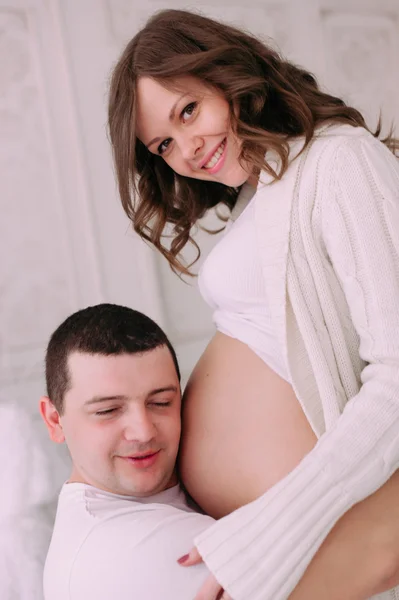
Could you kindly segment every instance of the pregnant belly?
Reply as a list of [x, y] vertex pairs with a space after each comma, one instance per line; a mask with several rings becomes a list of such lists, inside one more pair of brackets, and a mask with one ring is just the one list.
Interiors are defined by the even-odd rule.
[[291, 471], [312, 448], [317, 440], [290, 385], [269, 368], [257, 355], [244, 344], [218, 332], [211, 341], [196, 366], [185, 389], [183, 401], [183, 430], [179, 464], [182, 480], [193, 499], [211, 516], [218, 518], [255, 499]]

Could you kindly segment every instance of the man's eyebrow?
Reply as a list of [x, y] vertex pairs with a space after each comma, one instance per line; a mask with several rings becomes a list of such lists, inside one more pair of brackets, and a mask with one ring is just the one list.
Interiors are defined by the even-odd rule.
[[[185, 92], [178, 98], [172, 107], [169, 114], [169, 121], [171, 122], [175, 118], [175, 114], [176, 108], [179, 103], [182, 99], [183, 98], [189, 94], [189, 92]], [[148, 149], [155, 143], [161, 141], [161, 137], [156, 137], [151, 140], [146, 146]]]
[[177, 386], [173, 385], [168, 385], [170, 386], [166, 386], [154, 389], [149, 392], [148, 397], [167, 392], [173, 392], [177, 394], [178, 390]]
[[[110, 396], [95, 396], [85, 402], [84, 405], [87, 406], [94, 404], [110, 401], [127, 401], [129, 397], [122, 395], [114, 395]], [[168, 392], [178, 393], [178, 387], [174, 385], [169, 385], [165, 386], [151, 390], [146, 396], [149, 397], [163, 393]]]
[[85, 402], [84, 405], [86, 406], [94, 404], [108, 401], [123, 400], [123, 401], [127, 400], [127, 397], [123, 395], [115, 395], [111, 396], [95, 396]]

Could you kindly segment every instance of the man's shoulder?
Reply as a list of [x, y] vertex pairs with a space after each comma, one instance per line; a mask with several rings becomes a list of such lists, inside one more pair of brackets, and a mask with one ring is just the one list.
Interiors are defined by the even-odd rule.
[[[139, 597], [143, 599], [159, 597], [163, 590], [157, 588], [162, 584], [174, 582], [182, 586], [182, 598], [193, 595], [198, 588], [196, 580], [190, 581], [192, 574], [186, 573], [177, 563], [178, 558], [189, 551], [193, 545], [195, 537], [213, 523], [213, 518], [191, 511], [183, 510], [175, 506], [156, 502], [150, 502], [131, 507], [117, 503], [113, 511], [105, 511], [103, 516], [89, 532], [76, 555], [71, 571], [70, 580], [70, 589], [74, 590], [77, 598], [90, 597], [102, 598], [117, 597], [122, 599], [126, 597]], [[206, 575], [204, 567], [196, 577], [202, 580]], [[168, 594], [173, 592], [173, 585]]]
[[[194, 537], [214, 522], [210, 517], [192, 511], [171, 492], [165, 496], [157, 496], [154, 500], [170, 500], [169, 504], [148, 499], [140, 503], [129, 499], [104, 493], [97, 489], [69, 483], [60, 495], [59, 508], [52, 541], [46, 565], [46, 580], [49, 588], [57, 583], [74, 591], [72, 598], [98, 597], [108, 599], [117, 582], [121, 599], [124, 586], [132, 586], [132, 576], [133, 570], [141, 593], [149, 585], [145, 574], [152, 563], [159, 569], [162, 563], [170, 561], [169, 567], [173, 572], [175, 560], [192, 548]], [[184, 570], [180, 568], [176, 575], [179, 579], [184, 576]]]
[[[91, 528], [90, 539], [91, 543], [98, 544], [102, 538], [109, 540], [119, 540], [120, 535], [131, 534], [136, 542], [147, 536], [153, 531], [171, 530], [180, 531], [186, 526], [190, 529], [194, 524], [212, 523], [212, 518], [191, 510], [187, 505], [169, 504], [157, 501], [141, 502], [134, 502], [118, 498], [100, 501], [97, 497], [96, 501], [88, 498], [87, 505], [87, 510], [94, 519], [95, 526]], [[133, 542], [129, 541], [130, 547]]]
[[150, 536], [159, 537], [166, 531], [181, 535], [184, 530], [188, 532], [208, 526], [214, 521], [209, 517], [196, 512], [188, 506], [182, 491], [177, 487], [151, 497], [140, 499], [115, 495], [84, 484], [69, 484], [61, 491], [54, 531], [54, 538], [62, 538], [65, 549], [65, 538], [69, 539], [71, 551], [75, 545], [76, 551], [80, 553], [84, 551], [90, 555], [97, 550], [105, 554], [116, 551], [112, 546], [117, 546], [117, 552], [122, 551], [125, 543], [131, 548]]

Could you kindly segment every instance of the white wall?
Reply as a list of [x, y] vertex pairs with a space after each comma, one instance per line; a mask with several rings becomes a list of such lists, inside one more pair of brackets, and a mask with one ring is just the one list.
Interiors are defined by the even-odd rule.
[[[154, 10], [166, 7], [191, 7], [188, 2], [154, 0], [146, 3], [130, 0], [0, 0], [0, 274], [0, 415], [14, 406], [22, 407], [29, 414], [30, 441], [18, 446], [22, 463], [30, 457], [33, 445], [40, 444], [38, 467], [31, 475], [46, 494], [37, 495], [37, 530], [48, 536], [45, 523], [50, 523], [44, 499], [51, 501], [68, 470], [66, 455], [49, 445], [37, 416], [37, 399], [43, 391], [43, 353], [49, 334], [67, 314], [89, 304], [104, 301], [119, 302], [147, 312], [167, 330], [176, 346], [186, 377], [213, 331], [209, 311], [195, 290], [195, 282], [186, 285], [170, 272], [166, 264], [133, 235], [118, 203], [106, 130], [107, 81], [112, 65], [128, 39]], [[332, 93], [341, 94], [362, 110], [373, 124], [381, 106], [387, 120], [395, 116], [399, 124], [399, 5], [398, 0], [248, 0], [243, 8], [242, 0], [207, 1], [194, 4], [209, 14], [244, 26], [263, 36], [272, 36], [286, 55], [316, 73]], [[40, 598], [40, 590], [23, 595], [2, 588], [2, 556], [0, 547], [0, 597], [4, 600]], [[13, 440], [0, 435], [0, 456], [7, 461], [7, 450]], [[2, 485], [16, 492], [22, 479], [12, 481], [10, 468]], [[197, 236], [205, 255], [215, 240], [203, 234]], [[0, 499], [0, 528], [12, 518]], [[28, 439], [23, 428], [7, 428], [8, 435]], [[33, 496], [26, 495], [26, 507], [32, 507]], [[21, 513], [24, 503], [16, 505]]]

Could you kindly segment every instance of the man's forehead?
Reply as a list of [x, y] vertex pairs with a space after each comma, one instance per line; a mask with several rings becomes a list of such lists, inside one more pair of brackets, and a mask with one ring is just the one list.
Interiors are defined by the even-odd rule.
[[122, 364], [122, 362], [136, 362], [145, 360], [146, 359], [153, 361], [160, 358], [162, 359], [171, 353], [165, 344], [161, 344], [152, 349], [137, 351], [132, 352], [124, 351], [112, 353], [90, 352], [75, 350], [70, 353], [68, 357], [68, 364], [71, 366], [87, 365], [91, 364], [94, 366], [100, 364]]
[[120, 389], [117, 393], [122, 395], [125, 386], [142, 394], [175, 382], [177, 377], [172, 355], [166, 346], [160, 346], [155, 349], [139, 353], [126, 353], [105, 355], [80, 352], [73, 352], [68, 356], [69, 390], [80, 390], [86, 394], [92, 389], [94, 394], [106, 391], [101, 387], [106, 386]]

